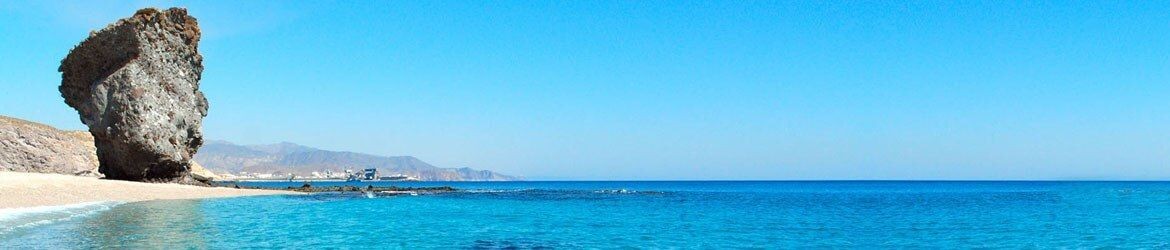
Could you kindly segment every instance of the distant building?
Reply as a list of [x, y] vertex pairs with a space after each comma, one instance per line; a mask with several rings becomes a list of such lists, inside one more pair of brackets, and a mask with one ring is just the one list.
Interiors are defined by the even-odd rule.
[[376, 168], [368, 168], [364, 170], [364, 180], [378, 180], [379, 178], [378, 172]]

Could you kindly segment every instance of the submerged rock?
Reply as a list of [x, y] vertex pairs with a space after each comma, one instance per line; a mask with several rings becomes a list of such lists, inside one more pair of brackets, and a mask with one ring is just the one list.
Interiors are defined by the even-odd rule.
[[202, 57], [198, 52], [200, 32], [195, 18], [188, 15], [184, 8], [172, 8], [164, 11], [148, 8], [137, 11], [132, 17], [120, 20], [98, 31], [91, 32], [88, 38], [75, 47], [62, 62], [59, 69], [63, 79], [59, 89], [67, 104], [77, 110], [83, 123], [87, 125], [94, 138], [100, 164], [99, 171], [110, 179], [162, 182], [192, 182], [189, 172], [190, 160], [202, 144], [201, 121], [207, 115], [208, 103], [198, 85], [203, 70]]
[[93, 138], [89, 133], [82, 131], [62, 131], [47, 125], [27, 121], [10, 117], [0, 116], [0, 171], [5, 171], [64, 174], [97, 177], [101, 175], [97, 173], [98, 161], [94, 147]]

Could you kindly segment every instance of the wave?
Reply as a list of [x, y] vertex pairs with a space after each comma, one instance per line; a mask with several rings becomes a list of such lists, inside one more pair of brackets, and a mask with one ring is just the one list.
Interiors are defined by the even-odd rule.
[[617, 194], [630, 194], [637, 193], [639, 192], [635, 190], [619, 189], [606, 189], [602, 190], [596, 190], [592, 192], [596, 193]]
[[460, 190], [460, 192], [467, 193], [502, 193], [519, 192], [532, 191], [537, 189], [526, 188], [528, 189], [470, 189]]
[[494, 198], [529, 200], [564, 200], [587, 199], [609, 199], [621, 197], [656, 196], [665, 195], [666, 192], [647, 190], [634, 190], [621, 188], [605, 189], [543, 189], [538, 188], [534, 189], [472, 189], [443, 194], [436, 194], [448, 197], [465, 198]]
[[4, 235], [20, 229], [49, 224], [66, 221], [99, 213], [110, 209], [124, 202], [106, 201], [104, 202], [90, 202], [74, 204], [54, 206], [46, 206], [23, 208], [18, 208], [0, 209], [0, 235]]

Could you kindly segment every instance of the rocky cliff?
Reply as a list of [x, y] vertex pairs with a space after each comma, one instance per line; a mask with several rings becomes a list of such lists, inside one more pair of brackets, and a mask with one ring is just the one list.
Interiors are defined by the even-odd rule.
[[64, 131], [45, 125], [9, 117], [0, 116], [0, 171], [6, 171], [65, 174], [87, 176], [101, 176], [97, 171], [98, 161], [92, 137], [85, 131]]
[[70, 52], [61, 64], [62, 82], [59, 89], [67, 104], [77, 110], [83, 123], [87, 125], [95, 141], [100, 172], [110, 179], [165, 182], [190, 182], [190, 161], [202, 143], [201, 121], [208, 113], [208, 102], [199, 89], [199, 81], [203, 70], [202, 57], [198, 52], [200, 32], [196, 19], [188, 15], [185, 9], [173, 8], [162, 11], [150, 8], [140, 10], [131, 17], [120, 20], [98, 31], [93, 32]]

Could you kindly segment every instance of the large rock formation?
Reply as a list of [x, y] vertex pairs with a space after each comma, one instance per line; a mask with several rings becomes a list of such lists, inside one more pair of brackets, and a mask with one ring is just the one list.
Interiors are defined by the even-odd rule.
[[100, 176], [97, 171], [98, 162], [92, 137], [85, 131], [64, 131], [45, 125], [9, 117], [0, 116], [0, 171], [6, 171], [65, 174], [87, 176]]
[[59, 89], [67, 104], [78, 111], [82, 120], [94, 137], [100, 165], [99, 170], [106, 178], [115, 179], [160, 182], [190, 182], [189, 162], [202, 144], [201, 121], [207, 114], [208, 102], [198, 88], [202, 70], [202, 57], [197, 51], [200, 34], [196, 19], [188, 15], [185, 9], [173, 8], [163, 11], [150, 8], [140, 10], [131, 17], [116, 22], [99, 31], [91, 32], [88, 38], [75, 47], [62, 62], [59, 70], [64, 78]]

